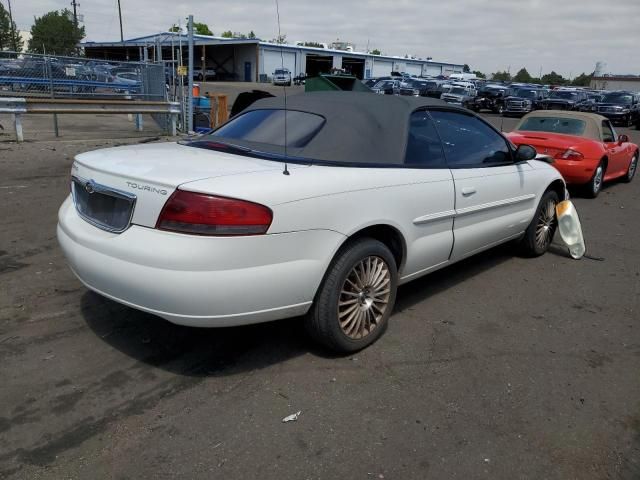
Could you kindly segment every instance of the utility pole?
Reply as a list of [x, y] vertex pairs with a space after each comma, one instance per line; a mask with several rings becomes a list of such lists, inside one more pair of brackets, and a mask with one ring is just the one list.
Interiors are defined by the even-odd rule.
[[193, 32], [194, 28], [193, 23], [193, 15], [189, 15], [188, 18], [188, 94], [186, 130], [190, 134], [193, 130], [193, 95], [194, 51], [194, 39]]
[[77, 30], [78, 26], [77, 9], [77, 8], [80, 4], [75, 0], [70, 1], [73, 8], [73, 11], [74, 25]]
[[120, 32], [121, 42], [123, 42], [124, 41], [123, 36], [122, 15], [121, 8], [121, 4], [120, 0], [117, 1], [118, 5], [119, 20]]
[[17, 51], [17, 33], [16, 35], [15, 25], [13, 21], [12, 15], [11, 0], [8, 0], [8, 9], [10, 25], [11, 37], [11, 41], [13, 49], [13, 51]]

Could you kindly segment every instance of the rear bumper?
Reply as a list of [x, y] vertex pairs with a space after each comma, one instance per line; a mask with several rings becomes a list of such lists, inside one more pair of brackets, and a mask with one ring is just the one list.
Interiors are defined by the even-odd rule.
[[171, 233], [134, 225], [121, 234], [113, 234], [96, 228], [79, 217], [68, 198], [60, 208], [57, 232], [59, 242], [73, 272], [88, 288], [125, 305], [157, 315], [177, 324], [202, 327], [218, 327], [256, 323], [301, 315], [308, 310], [331, 259], [345, 237], [337, 232], [319, 230], [235, 238], [201, 237]]
[[595, 161], [584, 160], [578, 161], [556, 160], [552, 165], [561, 173], [567, 184], [573, 184], [575, 185], [588, 183], [592, 177], [599, 162]]

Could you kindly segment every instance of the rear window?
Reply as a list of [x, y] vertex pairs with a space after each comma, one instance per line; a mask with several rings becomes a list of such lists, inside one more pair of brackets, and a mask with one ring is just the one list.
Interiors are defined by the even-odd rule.
[[285, 146], [285, 117], [286, 119], [286, 147], [303, 148], [317, 134], [326, 121], [322, 116], [306, 112], [287, 110], [285, 115], [285, 110], [279, 109], [263, 109], [250, 111], [240, 114], [212, 133], [209, 137], [217, 137], [261, 143], [276, 146]]
[[576, 135], [581, 136], [584, 132], [586, 127], [586, 123], [584, 120], [568, 118], [552, 117], [531, 117], [526, 119], [518, 129], [524, 131], [538, 131], [562, 134], [571, 135]]

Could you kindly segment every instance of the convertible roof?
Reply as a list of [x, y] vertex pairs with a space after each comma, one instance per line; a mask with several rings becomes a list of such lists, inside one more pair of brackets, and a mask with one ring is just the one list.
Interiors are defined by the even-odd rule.
[[[323, 116], [326, 121], [323, 127], [318, 133], [304, 148], [296, 149], [288, 148], [288, 155], [331, 162], [342, 162], [366, 164], [403, 164], [408, 133], [410, 114], [415, 110], [426, 107], [443, 107], [449, 109], [457, 109], [440, 100], [426, 97], [418, 97], [383, 95], [364, 92], [341, 91], [343, 92], [313, 92], [287, 96], [286, 101], [286, 109], [312, 113]], [[245, 111], [285, 108], [285, 98], [281, 96], [258, 100]], [[270, 146], [269, 151], [282, 154], [282, 148]]]
[[549, 117], [564, 118], [579, 119], [585, 121], [586, 125], [584, 133], [580, 136], [599, 141], [603, 140], [602, 131], [602, 121], [606, 121], [607, 118], [593, 113], [573, 111], [551, 110], [540, 110], [529, 113], [520, 120], [515, 129], [515, 130], [519, 130], [526, 119], [533, 117]]

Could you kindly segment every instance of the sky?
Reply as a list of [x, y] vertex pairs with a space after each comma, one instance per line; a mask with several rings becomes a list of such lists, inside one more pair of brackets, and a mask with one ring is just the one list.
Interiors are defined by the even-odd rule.
[[[553, 70], [566, 77], [593, 72], [597, 60], [604, 63], [604, 73], [640, 74], [640, 0], [360, 0], [356, 2], [341, 0], [279, 0], [281, 29], [290, 43], [298, 40], [330, 43], [338, 39], [355, 43], [357, 51], [377, 49], [388, 55], [411, 55], [440, 61], [470, 65], [472, 69], [489, 73], [508, 69], [513, 75], [524, 66], [533, 77]], [[125, 39], [161, 32], [191, 13], [196, 21], [206, 23], [215, 34], [228, 30], [246, 33], [253, 30], [259, 38], [269, 40], [277, 36], [275, 0], [121, 0]], [[78, 12], [83, 15], [87, 41], [119, 41], [117, 0], [81, 0]], [[70, 8], [70, 0], [12, 0], [13, 16], [20, 30], [29, 30], [35, 17], [52, 10]], [[6, 7], [8, 0], [0, 0]]]

